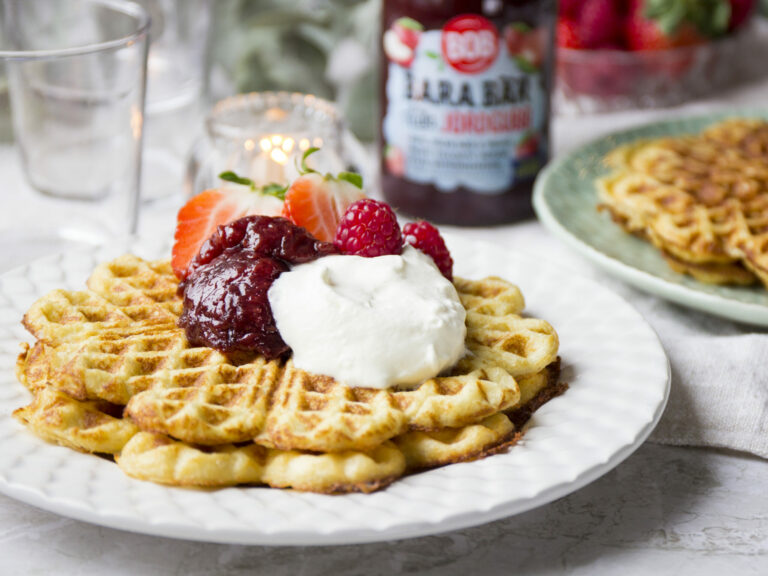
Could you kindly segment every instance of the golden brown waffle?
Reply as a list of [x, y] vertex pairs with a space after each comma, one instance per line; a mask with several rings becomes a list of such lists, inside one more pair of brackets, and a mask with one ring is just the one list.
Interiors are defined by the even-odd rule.
[[[14, 411], [14, 416], [39, 436], [51, 442], [84, 452], [116, 454], [120, 452], [125, 444], [139, 429], [130, 420], [119, 417], [120, 410], [116, 411], [105, 403], [97, 401], [77, 401], [53, 388], [45, 387], [36, 392], [32, 404]], [[117, 413], [112, 415], [107, 412]]]
[[[519, 310], [523, 300], [514, 286], [494, 278], [483, 287], [483, 282], [459, 281], [460, 295], [474, 302], [467, 317], [469, 355], [461, 360], [450, 375], [433, 378], [413, 390], [375, 390], [346, 387], [331, 379], [294, 369], [291, 363], [265, 362], [259, 359], [238, 364], [210, 348], [190, 348], [181, 329], [169, 324], [126, 322], [96, 330], [88, 317], [80, 322], [90, 327], [79, 340], [51, 338], [37, 342], [22, 358], [20, 365], [21, 378], [32, 390], [47, 382], [77, 399], [100, 399], [127, 406], [127, 413], [143, 428], [185, 441], [206, 445], [253, 440], [285, 450], [339, 451], [370, 448], [409, 429], [428, 430], [469, 425], [515, 404], [520, 397], [515, 377], [538, 372], [555, 359], [558, 345], [555, 331], [544, 321], [522, 317], [510, 311]], [[56, 293], [53, 306], [44, 298], [32, 308], [37, 310], [61, 305]], [[77, 322], [61, 325], [62, 331], [71, 331]], [[78, 317], [66, 312], [56, 317]], [[481, 314], [476, 309], [498, 314]], [[131, 298], [141, 299], [140, 291]]]
[[89, 291], [77, 291], [55, 290], [36, 302], [24, 316], [23, 325], [37, 338], [55, 344], [69, 340], [79, 340], [92, 334], [102, 334], [104, 330], [121, 327], [133, 332], [142, 332], [149, 326], [175, 326], [183, 303], [176, 293], [178, 285], [168, 260], [148, 262], [132, 255], [124, 255], [110, 262], [97, 266], [88, 281]]
[[458, 428], [446, 428], [430, 432], [413, 431], [395, 438], [394, 443], [404, 455], [407, 467], [411, 471], [480, 458], [517, 441], [518, 434], [510, 419], [502, 413], [497, 413], [476, 424]]
[[600, 200], [617, 222], [630, 232], [645, 237], [661, 250], [673, 269], [690, 274], [703, 282], [727, 284], [749, 284], [759, 279], [768, 287], [768, 122], [750, 119], [733, 119], [711, 126], [700, 134], [638, 142], [618, 148], [608, 155], [607, 162], [619, 170], [598, 182]]
[[[388, 440], [443, 447], [430, 461], [421, 455], [416, 468], [476, 457], [512, 440], [514, 429], [499, 413], [519, 405], [520, 390], [516, 381], [548, 383], [536, 374], [552, 373], [558, 347], [556, 332], [545, 322], [519, 316], [525, 301], [517, 288], [497, 278], [480, 281], [456, 280], [460, 296], [467, 309], [468, 353], [449, 374], [432, 379], [411, 390], [374, 390], [347, 387], [327, 377], [308, 374], [284, 362], [243, 355], [234, 359], [209, 348], [191, 347], [176, 323], [180, 302], [168, 262], [145, 262], [130, 256], [99, 266], [89, 281], [89, 292], [56, 291], [37, 301], [25, 317], [25, 324], [39, 340], [20, 355], [17, 371], [22, 382], [37, 395], [30, 406], [18, 411], [16, 416], [42, 437], [87, 451], [116, 453], [121, 467], [131, 475], [160, 482], [206, 486], [258, 483], [321, 491], [369, 490], [385, 485], [404, 472], [406, 456]], [[99, 413], [99, 406], [125, 406], [123, 419], [117, 414]], [[314, 467], [324, 470], [311, 485], [302, 471]], [[100, 430], [111, 430], [115, 441], [97, 440]], [[217, 481], [205, 470], [220, 466], [222, 473]]]
[[334, 493], [357, 491], [367, 492], [384, 487], [405, 473], [483, 457], [504, 450], [519, 439], [523, 425], [532, 411], [547, 399], [564, 391], [557, 384], [559, 366], [556, 361], [541, 373], [527, 377], [522, 381], [527, 403], [517, 406], [510, 416], [496, 414], [476, 424], [456, 429], [407, 432], [366, 452], [354, 451], [326, 454], [276, 450], [252, 444], [242, 445], [222, 444], [204, 449], [160, 434], [142, 431], [128, 418], [120, 418], [115, 406], [100, 402], [75, 400], [52, 388], [41, 388], [30, 405], [15, 411], [14, 416], [42, 438], [81, 451], [116, 455], [117, 464], [128, 474], [136, 478], [171, 485], [209, 487], [219, 487], [243, 484], [265, 484], [308, 491]]

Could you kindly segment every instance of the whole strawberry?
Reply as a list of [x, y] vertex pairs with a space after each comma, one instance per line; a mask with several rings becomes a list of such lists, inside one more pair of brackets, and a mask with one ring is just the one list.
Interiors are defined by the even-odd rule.
[[731, 10], [731, 14], [728, 28], [729, 32], [735, 30], [750, 18], [755, 6], [755, 0], [730, 0]]
[[405, 243], [409, 244], [431, 257], [441, 272], [448, 280], [452, 281], [453, 277], [452, 273], [453, 261], [447, 248], [443, 238], [435, 227], [426, 221], [419, 221], [406, 224], [403, 228], [403, 234]]
[[728, 0], [630, 0], [625, 33], [627, 46], [632, 50], [663, 50], [683, 46], [701, 44], [726, 32], [731, 12]]
[[613, 45], [620, 39], [622, 28], [622, 19], [615, 0], [584, 0], [578, 20], [578, 37], [585, 48], [595, 49]]
[[560, 0], [558, 5], [559, 9], [559, 15], [561, 18], [572, 19], [576, 19], [580, 12], [583, 1], [581, 0]]
[[389, 204], [367, 198], [352, 203], [345, 212], [337, 228], [334, 243], [343, 254], [370, 257], [386, 255], [401, 254], [403, 243], [401, 232], [396, 217]]
[[559, 19], [557, 22], [556, 32], [557, 42], [558, 46], [573, 49], [580, 49], [584, 47], [578, 35], [578, 23], [569, 19]]

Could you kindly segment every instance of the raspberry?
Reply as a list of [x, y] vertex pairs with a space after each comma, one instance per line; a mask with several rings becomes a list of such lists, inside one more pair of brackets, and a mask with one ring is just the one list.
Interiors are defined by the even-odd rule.
[[345, 212], [337, 228], [334, 243], [344, 254], [368, 257], [375, 257], [385, 255], [396, 255], [401, 253], [403, 244], [401, 232], [395, 215], [390, 206], [385, 203], [366, 198], [352, 203]]
[[425, 221], [419, 221], [406, 224], [403, 228], [404, 241], [431, 257], [441, 272], [451, 282], [453, 278], [452, 273], [453, 261], [444, 241], [439, 232], [434, 226]]

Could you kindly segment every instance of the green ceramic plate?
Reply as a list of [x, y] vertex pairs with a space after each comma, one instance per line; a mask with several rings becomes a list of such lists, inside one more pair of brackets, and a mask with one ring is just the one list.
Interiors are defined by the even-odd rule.
[[768, 110], [732, 110], [732, 111], [653, 124], [606, 136], [551, 162], [537, 180], [534, 193], [534, 206], [540, 220], [551, 232], [608, 272], [641, 289], [686, 306], [735, 320], [768, 327], [768, 290], [761, 286], [749, 287], [732, 287], [708, 285], [672, 271], [655, 248], [644, 241], [627, 234], [613, 222], [607, 214], [597, 212], [597, 195], [594, 180], [610, 171], [601, 161], [605, 154], [618, 145], [638, 139], [697, 132], [714, 122], [733, 116], [768, 118]]

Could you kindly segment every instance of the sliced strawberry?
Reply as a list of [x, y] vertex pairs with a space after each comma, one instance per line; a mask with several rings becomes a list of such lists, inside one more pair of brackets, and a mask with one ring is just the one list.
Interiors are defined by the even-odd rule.
[[178, 213], [174, 244], [172, 252], [172, 266], [178, 279], [184, 279], [190, 262], [198, 253], [202, 245], [213, 233], [219, 225], [225, 224], [247, 215], [255, 215], [280, 216], [283, 206], [283, 201], [274, 196], [251, 190], [244, 186], [233, 186], [207, 190], [195, 196], [184, 205]]
[[334, 240], [337, 226], [348, 206], [354, 202], [366, 197], [363, 191], [356, 185], [345, 180], [328, 177], [315, 172], [309, 172], [299, 177], [292, 183], [285, 196], [285, 202], [282, 214], [299, 226], [303, 227], [319, 240], [329, 242]]

